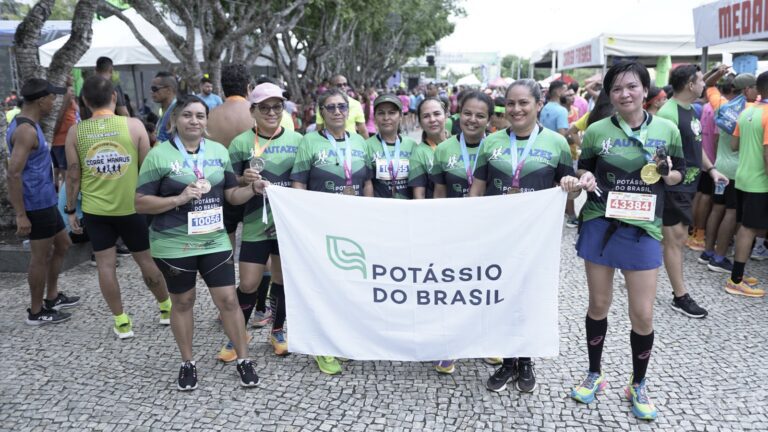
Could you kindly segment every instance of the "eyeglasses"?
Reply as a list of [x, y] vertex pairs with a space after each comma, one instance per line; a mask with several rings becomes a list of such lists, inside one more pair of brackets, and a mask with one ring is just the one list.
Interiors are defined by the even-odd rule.
[[150, 88], [151, 92], [155, 93], [161, 90], [162, 89], [169, 87], [167, 86], [151, 86]]
[[281, 114], [285, 106], [281, 103], [277, 103], [279, 104], [271, 105], [267, 105], [255, 104], [261, 114], [266, 115], [268, 115], [272, 110], [276, 114]]
[[326, 111], [331, 113], [336, 112], [337, 108], [341, 113], [347, 112], [349, 108], [349, 105], [345, 103], [341, 103], [337, 104], [325, 105], [323, 107]]

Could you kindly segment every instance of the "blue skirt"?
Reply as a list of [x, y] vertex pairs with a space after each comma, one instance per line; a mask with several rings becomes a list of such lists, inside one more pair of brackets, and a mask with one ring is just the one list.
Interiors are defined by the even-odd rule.
[[649, 236], [645, 230], [637, 227], [621, 224], [605, 243], [605, 236], [612, 222], [604, 218], [597, 218], [582, 223], [580, 233], [576, 245], [577, 255], [587, 261], [602, 265], [619, 269], [632, 271], [656, 269], [662, 265], [662, 251], [661, 242]]

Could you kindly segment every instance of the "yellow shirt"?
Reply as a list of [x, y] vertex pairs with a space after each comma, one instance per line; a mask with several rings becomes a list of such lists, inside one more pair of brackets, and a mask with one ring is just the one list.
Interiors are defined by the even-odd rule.
[[294, 123], [292, 117], [287, 111], [283, 110], [280, 124], [285, 130], [294, 131]]
[[[349, 115], [346, 121], [345, 128], [346, 131], [352, 133], [357, 133], [356, 128], [356, 123], [361, 123], [365, 124], [365, 118], [362, 106], [359, 101], [349, 97]], [[324, 123], [321, 115], [320, 114], [320, 109], [318, 109], [316, 115], [316, 121], [317, 125], [321, 125]]]
[[579, 131], [584, 132], [586, 129], [589, 116], [589, 112], [587, 112], [580, 118], [575, 122], [573, 124]]

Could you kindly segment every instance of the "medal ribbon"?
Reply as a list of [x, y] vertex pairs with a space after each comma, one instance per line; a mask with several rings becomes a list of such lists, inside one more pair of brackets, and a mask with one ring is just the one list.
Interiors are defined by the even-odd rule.
[[[345, 145], [345, 155], [343, 165], [345, 176], [346, 182], [346, 186], [352, 186], [351, 163], [352, 165], [352, 150], [345, 133], [344, 141]], [[337, 166], [339, 163], [339, 151], [337, 143], [335, 139], [330, 132], [326, 133], [327, 138], [333, 146], [336, 154]]]
[[480, 142], [472, 168], [470, 169], [469, 155], [463, 132], [460, 135], [460, 145], [464, 164], [467, 175], [468, 184], [471, 188], [473, 181], [473, 174], [477, 164], [477, 155], [481, 152], [484, 142], [485, 136]]
[[205, 140], [201, 139], [198, 150], [197, 154], [190, 156], [177, 134], [174, 138], [174, 143], [179, 151], [184, 157], [186, 161], [193, 161], [189, 164], [193, 166], [193, 171], [199, 181], [205, 178], [202, 170], [198, 168], [198, 159], [205, 161], [203, 157], [205, 150]]
[[640, 127], [639, 133], [635, 134], [632, 129], [620, 115], [617, 115], [619, 125], [622, 130], [629, 139], [640, 143], [640, 147], [646, 154], [646, 158], [649, 163], [653, 161], [654, 152], [649, 152], [645, 147], [648, 135], [648, 113], [644, 111], [644, 119]]
[[525, 161], [529, 155], [535, 141], [539, 133], [539, 126], [537, 123], [528, 139], [521, 155], [518, 158], [517, 138], [514, 132], [511, 128], [509, 129], [510, 143], [510, 154], [512, 166], [515, 167], [514, 170], [512, 186], [516, 188], [520, 188], [520, 175], [524, 165]]
[[279, 126], [265, 144], [264, 146], [259, 146], [259, 138], [258, 131], [257, 127], [254, 128], [255, 132], [254, 142], [253, 157], [256, 158], [260, 157], [269, 146], [274, 137], [283, 129]]
[[387, 148], [387, 144], [381, 136], [382, 135], [378, 135], [379, 139], [381, 143], [384, 156], [387, 162], [387, 168], [390, 174], [393, 195], [395, 195], [397, 190], [396, 180], [400, 162], [400, 145], [401, 143], [399, 135], [395, 142], [395, 147], [393, 156], [391, 159]]

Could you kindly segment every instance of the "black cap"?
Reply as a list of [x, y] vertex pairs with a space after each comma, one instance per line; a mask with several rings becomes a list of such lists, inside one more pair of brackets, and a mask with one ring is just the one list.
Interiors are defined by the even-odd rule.
[[66, 88], [54, 86], [51, 83], [44, 79], [38, 78], [30, 78], [23, 86], [21, 90], [21, 95], [25, 101], [31, 101], [53, 94], [62, 95], [66, 93]]
[[382, 94], [375, 99], [374, 104], [374, 110], [378, 106], [383, 103], [391, 103], [395, 105], [399, 110], [402, 110], [402, 103], [399, 98], [395, 95], [391, 94]]

